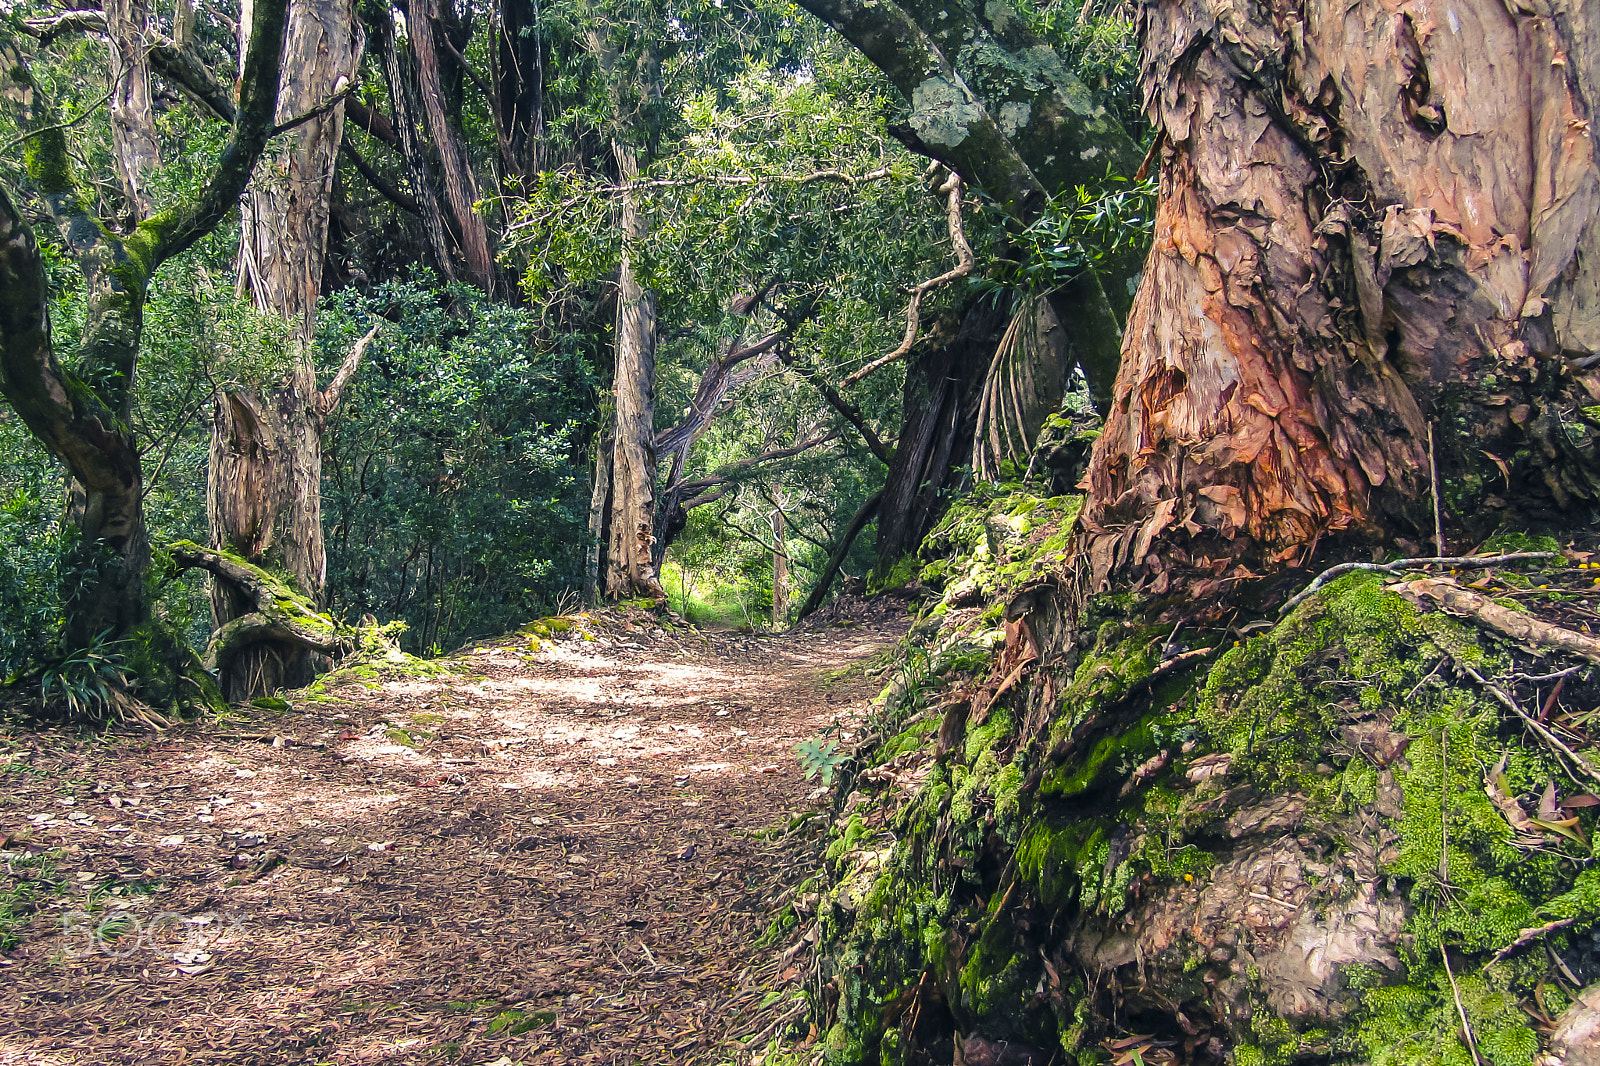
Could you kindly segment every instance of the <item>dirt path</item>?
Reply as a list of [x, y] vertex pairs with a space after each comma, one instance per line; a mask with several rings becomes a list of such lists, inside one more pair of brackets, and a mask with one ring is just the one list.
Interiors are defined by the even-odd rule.
[[665, 636], [614, 620], [591, 641], [566, 633], [533, 652], [526, 637], [483, 645], [457, 660], [458, 672], [431, 678], [346, 678], [322, 701], [150, 739], [70, 740], [13, 730], [0, 738], [0, 913], [33, 913], [11, 929], [12, 950], [0, 953], [0, 1063], [464, 1063], [733, 1061], [730, 1026], [769, 994], [761, 966], [774, 952], [753, 949], [772, 893], [805, 873], [793, 843], [761, 834], [807, 803], [792, 744], [862, 710], [875, 688], [860, 667], [899, 633], [892, 622], [761, 640]]

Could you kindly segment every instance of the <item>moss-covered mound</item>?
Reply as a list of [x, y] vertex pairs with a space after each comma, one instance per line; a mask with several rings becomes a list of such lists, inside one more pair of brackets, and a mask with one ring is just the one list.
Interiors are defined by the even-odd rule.
[[[945, 598], [914, 636], [913, 670], [885, 694], [878, 735], [847, 769], [825, 868], [795, 906], [795, 919], [816, 924], [819, 953], [814, 990], [824, 1057], [830, 1063], [1356, 1062], [1534, 1064], [1552, 1022], [1581, 987], [1600, 977], [1600, 879], [1591, 850], [1596, 809], [1583, 768], [1539, 741], [1489, 688], [1541, 714], [1572, 747], [1585, 743], [1582, 709], [1600, 698], [1584, 670], [1546, 678], [1577, 662], [1509, 646], [1470, 623], [1420, 610], [1373, 573], [1356, 573], [1328, 585], [1279, 624], [1200, 634], [1146, 621], [1131, 603], [1097, 602], [1076, 651], [1051, 655], [1033, 631], [1047, 626], [1025, 592], [1050, 565], [1070, 503], [1006, 497], [954, 512], [941, 528], [950, 553], [924, 576], [944, 583]], [[1012, 618], [961, 606], [963, 582], [1013, 603]], [[986, 638], [998, 648], [984, 671], [969, 671]]]

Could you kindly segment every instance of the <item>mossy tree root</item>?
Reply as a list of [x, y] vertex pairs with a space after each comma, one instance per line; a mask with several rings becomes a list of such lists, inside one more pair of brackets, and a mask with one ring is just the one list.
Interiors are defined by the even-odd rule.
[[254, 610], [227, 623], [214, 633], [203, 658], [206, 669], [223, 674], [231, 661], [249, 647], [265, 642], [293, 643], [331, 657], [342, 657], [358, 647], [358, 632], [317, 611], [314, 605], [287, 582], [236, 556], [183, 541], [168, 546], [176, 568], [200, 568], [235, 587], [254, 606]]

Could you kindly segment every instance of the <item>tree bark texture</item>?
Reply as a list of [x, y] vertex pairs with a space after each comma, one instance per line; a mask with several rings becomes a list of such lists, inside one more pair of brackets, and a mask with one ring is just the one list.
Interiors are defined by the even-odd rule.
[[[975, 476], [991, 481], [1013, 478], [1027, 471], [1040, 430], [1046, 418], [1061, 406], [1065, 385], [1063, 370], [1067, 367], [1065, 333], [1049, 301], [1040, 295], [1026, 300], [1012, 318], [990, 364], [981, 390], [972, 460]], [[1012, 468], [1008, 475], [1001, 465], [1007, 462]]]
[[109, 105], [115, 158], [119, 178], [135, 221], [141, 220], [149, 214], [153, 205], [147, 186], [147, 177], [160, 164], [160, 149], [153, 118], [148, 50], [151, 13], [148, 0], [106, 0], [104, 12], [109, 37], [110, 59], [109, 76], [113, 82]]
[[465, 148], [458, 122], [452, 122], [446, 111], [445, 91], [440, 71], [438, 42], [434, 36], [442, 33], [438, 0], [414, 0], [410, 7], [409, 37], [427, 129], [438, 156], [445, 192], [461, 254], [466, 266], [468, 280], [492, 296], [494, 289], [494, 261], [489, 246], [486, 225], [474, 206], [479, 197], [475, 177], [465, 156]]
[[939, 516], [941, 492], [951, 487], [952, 462], [967, 460], [975, 433], [978, 402], [986, 371], [1005, 325], [1005, 316], [987, 307], [972, 307], [957, 326], [940, 338], [934, 337], [915, 351], [905, 377], [902, 428], [879, 505], [876, 549], [878, 574], [884, 575], [907, 553], [914, 552]]
[[375, 136], [382, 136], [376, 131], [385, 129], [393, 136], [402, 158], [411, 195], [415, 199], [434, 265], [447, 280], [455, 280], [457, 276], [451, 246], [446, 234], [433, 185], [424, 142], [411, 55], [400, 47], [396, 38], [394, 21], [388, 11], [380, 13], [372, 24], [375, 33], [380, 40], [385, 80], [389, 89], [393, 116], [392, 122], [382, 125], [374, 121], [363, 125]]
[[501, 128], [505, 135], [507, 172], [530, 178], [543, 168], [544, 113], [543, 94], [543, 36], [539, 0], [500, 0], [496, 58], [496, 81]]
[[[327, 106], [326, 110], [283, 135], [274, 154], [259, 167], [241, 207], [239, 286], [260, 311], [284, 317], [292, 326], [293, 362], [287, 380], [267, 386], [223, 392], [214, 403], [207, 496], [212, 547], [286, 574], [302, 594], [316, 600], [325, 586], [326, 563], [321, 514], [321, 433], [324, 415], [311, 350], [315, 305], [321, 293], [331, 192], [344, 123], [342, 102], [327, 107], [357, 76], [364, 41], [352, 0], [292, 0], [284, 63], [285, 75], [276, 108], [280, 125]], [[235, 700], [309, 682], [316, 662], [304, 641], [263, 641], [229, 658], [227, 674], [220, 679], [225, 697]], [[246, 592], [217, 575], [212, 586], [213, 621], [219, 630], [256, 609]]]
[[[612, 599], [641, 593], [665, 600], [652, 559], [655, 503], [654, 391], [657, 312], [655, 293], [640, 284], [635, 271], [634, 250], [647, 234], [647, 224], [634, 192], [623, 193], [621, 215], [623, 250], [620, 267], [616, 335], [616, 360], [613, 385], [616, 410], [610, 476], [610, 504], [603, 590]], [[634, 148], [619, 139], [614, 146], [621, 184], [636, 182], [639, 168]]]
[[69, 474], [69, 517], [81, 534], [68, 566], [74, 574], [63, 638], [70, 646], [82, 648], [101, 635], [122, 638], [149, 617], [144, 581], [151, 553], [142, 509], [143, 483], [137, 444], [130, 426], [146, 293], [158, 267], [212, 230], [234, 207], [271, 132], [286, 19], [286, 3], [272, 0], [258, 4], [258, 16], [246, 47], [233, 134], [202, 188], [190, 198], [153, 212], [125, 236], [117, 236], [93, 213], [92, 202], [76, 174], [64, 127], [34, 82], [25, 60], [6, 36], [0, 33], [0, 97], [28, 138], [28, 176], [47, 205], [67, 251], [84, 274], [86, 303], [84, 334], [76, 370], [66, 370], [57, 362], [50, 342], [47, 305], [37, 244], [7, 191], [0, 189], [0, 390], [35, 437], [62, 461]]
[[1142, 8], [1143, 78], [1148, 109], [1164, 143], [1155, 241], [1127, 329], [1113, 408], [1093, 454], [1085, 514], [1091, 590], [1128, 575], [1153, 594], [1181, 589], [1202, 600], [1276, 567], [1303, 562], [1330, 537], [1380, 545], [1426, 535], [1427, 424], [1436, 423], [1442, 476], [1460, 489], [1456, 519], [1474, 532], [1498, 522], [1513, 488], [1524, 500], [1523, 521], [1567, 517], [1596, 499], [1595, 465], [1561, 426], [1564, 411], [1587, 400], [1565, 356], [1592, 352], [1598, 339], [1596, 261], [1578, 250], [1595, 244], [1600, 193], [1590, 122], [1595, 81], [1594, 12], [1572, 4], [1471, 2], [1440, 9], [1421, 2], [1236, 6], [1213, 0], [1158, 0]]

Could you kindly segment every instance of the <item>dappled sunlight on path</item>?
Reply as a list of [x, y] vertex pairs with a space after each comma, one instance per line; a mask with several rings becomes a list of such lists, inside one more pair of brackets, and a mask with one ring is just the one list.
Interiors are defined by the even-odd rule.
[[95, 741], [11, 731], [0, 828], [6, 860], [54, 868], [33, 918], [0, 964], [0, 1063], [596, 1062], [735, 1061], [731, 1019], [765, 994], [754, 948], [772, 895], [804, 874], [807, 856], [766, 832], [808, 801], [792, 748], [836, 719], [858, 716], [876, 689], [861, 668], [899, 634], [897, 624], [761, 638], [653, 632], [610, 622], [590, 640], [509, 638], [463, 650], [458, 671], [425, 677], [342, 675], [321, 699], [291, 696], [292, 709], [158, 736]]

